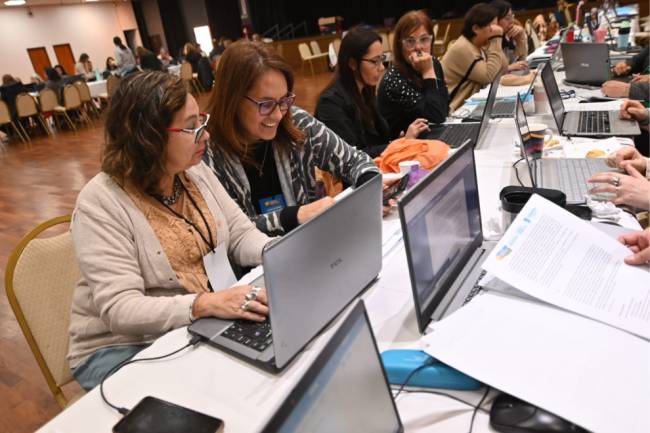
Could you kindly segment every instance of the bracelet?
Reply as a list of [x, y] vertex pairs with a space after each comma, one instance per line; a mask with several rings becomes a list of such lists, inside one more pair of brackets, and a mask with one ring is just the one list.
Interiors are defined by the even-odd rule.
[[192, 323], [198, 318], [194, 316], [193, 312], [194, 306], [196, 302], [201, 296], [205, 294], [205, 292], [200, 292], [202, 293], [197, 294], [190, 305], [189, 310], [189, 319], [191, 323]]

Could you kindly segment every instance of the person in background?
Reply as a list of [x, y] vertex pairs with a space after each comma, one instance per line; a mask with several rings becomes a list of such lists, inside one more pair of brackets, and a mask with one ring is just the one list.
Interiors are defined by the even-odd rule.
[[160, 61], [163, 66], [170, 66], [168, 65], [173, 64], [174, 60], [165, 47], [161, 47], [159, 51], [159, 53], [157, 57]]
[[509, 64], [508, 71], [515, 71], [527, 69], [528, 65], [525, 59], [528, 53], [528, 44], [525, 31], [522, 26], [515, 24], [515, 18], [510, 2], [503, 0], [494, 0], [489, 4], [497, 10], [497, 24], [503, 29], [502, 44], [502, 48]]
[[199, 67], [199, 62], [201, 58], [201, 53], [192, 42], [187, 42], [184, 46], [182, 52], [185, 61], [189, 62], [192, 68], [192, 73], [198, 73]]
[[105, 69], [102, 73], [102, 75], [103, 79], [107, 79], [110, 75], [117, 74], [117, 69], [118, 71], [117, 65], [113, 57], [108, 57], [106, 60], [105, 65]]
[[62, 78], [68, 75], [65, 71], [66, 70], [62, 67], [63, 66], [58, 64], [54, 66], [54, 68], [60, 77]]
[[629, 62], [623, 61], [619, 62], [611, 69], [615, 76], [621, 77], [636, 74], [646, 74], [650, 73], [649, 64], [650, 45], [646, 45], [642, 50], [642, 51], [635, 55]]
[[333, 199], [326, 195], [316, 177], [316, 168], [339, 178], [348, 185], [357, 186], [378, 174], [378, 169], [367, 154], [348, 145], [332, 131], [305, 111], [293, 106], [295, 98], [293, 92], [294, 76], [289, 64], [267, 45], [242, 39], [228, 47], [220, 59], [217, 70], [218, 79], [213, 89], [209, 106], [211, 116], [208, 124], [211, 140], [205, 159], [230, 195], [263, 232], [276, 235], [286, 233], [324, 211], [333, 204]]
[[63, 89], [64, 84], [63, 83], [62, 77], [56, 69], [51, 67], [45, 67], [45, 73], [47, 77], [47, 80], [45, 84], [46, 88], [54, 90], [57, 95], [57, 100], [62, 101], [64, 96], [62, 95]]
[[75, 65], [75, 75], [82, 75], [86, 81], [90, 81], [95, 80], [95, 73], [93, 69], [92, 63], [90, 62], [88, 54], [82, 53], [79, 58], [79, 61]]
[[502, 46], [503, 29], [497, 24], [497, 11], [490, 5], [483, 3], [478, 3], [468, 10], [465, 16], [462, 33], [456, 42], [449, 46], [442, 59], [442, 64], [451, 100], [450, 105], [451, 110], [456, 110], [469, 98], [484, 86], [490, 84], [496, 77], [498, 73], [507, 71], [508, 61], [503, 51]]
[[153, 52], [141, 46], [136, 48], [136, 52], [138, 59], [140, 68], [143, 70], [149, 70], [162, 71], [163, 67], [162, 63], [156, 56]]
[[20, 82], [10, 74], [6, 74], [2, 76], [2, 86], [9, 86], [17, 84], [20, 84]]
[[407, 131], [409, 127], [416, 119], [423, 118], [430, 122], [438, 124], [444, 122], [448, 114], [449, 98], [442, 66], [439, 61], [432, 56], [433, 34], [433, 22], [423, 11], [410, 11], [400, 18], [395, 27], [393, 47], [393, 64], [384, 75], [379, 85], [377, 100], [379, 111], [389, 124], [390, 136], [396, 137], [402, 132]]
[[[222, 245], [233, 263], [248, 266], [260, 265], [262, 250], [271, 239], [258, 231], [201, 160], [210, 138], [206, 130], [207, 117], [199, 112], [199, 107], [180, 78], [163, 72], [146, 71], [129, 75], [121, 80], [112, 96], [106, 118], [106, 136], [101, 163], [101, 171], [83, 187], [76, 201], [70, 231], [81, 275], [73, 295], [69, 330], [70, 338], [68, 358], [74, 377], [84, 389], [92, 389], [115, 366], [128, 359], [166, 332], [185, 326], [202, 317], [263, 321], [268, 314], [266, 290], [246, 285], [212, 288], [203, 261], [204, 256]], [[256, 297], [247, 302], [253, 292]]]
[[616, 98], [628, 98], [633, 100], [646, 101], [650, 100], [650, 74], [645, 74], [641, 75], [637, 75], [628, 83], [618, 80], [610, 80], [602, 84], [602, 93], [606, 96]]
[[[378, 110], [376, 102], [376, 87], [383, 73], [385, 57], [380, 36], [372, 30], [361, 28], [349, 30], [343, 39], [339, 50], [336, 73], [332, 81], [319, 97], [314, 116], [349, 144], [368, 153], [373, 158], [381, 154], [391, 139], [398, 137], [391, 136], [388, 124]], [[422, 132], [428, 130], [427, 120], [421, 117], [410, 124], [404, 135], [408, 138], [415, 138]]]
[[535, 17], [533, 24], [534, 31], [535, 31], [540, 42], [544, 42], [548, 40], [548, 26], [545, 18], [543, 14], [540, 14]]
[[112, 39], [115, 46], [115, 61], [117, 68], [117, 74], [123, 77], [137, 69], [136, 62], [134, 55], [130, 48], [123, 44], [120, 38], [116, 36]]

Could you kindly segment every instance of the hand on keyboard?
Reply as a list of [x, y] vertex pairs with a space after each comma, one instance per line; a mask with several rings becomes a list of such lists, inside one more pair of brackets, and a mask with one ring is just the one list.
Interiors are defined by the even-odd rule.
[[599, 173], [591, 177], [588, 181], [590, 183], [599, 183], [602, 184], [590, 190], [590, 194], [605, 193], [612, 193], [616, 197], [611, 201], [617, 205], [626, 205], [646, 210], [650, 210], [650, 183], [633, 165], [628, 163], [625, 166], [628, 175], [610, 172]]
[[244, 319], [257, 322], [261, 322], [265, 320], [269, 313], [266, 289], [262, 288], [253, 297], [254, 287], [250, 285], [243, 285], [229, 288], [212, 293], [205, 293], [201, 294], [195, 299], [193, 307], [193, 314], [195, 318], [204, 317], [214, 317], [226, 319]]

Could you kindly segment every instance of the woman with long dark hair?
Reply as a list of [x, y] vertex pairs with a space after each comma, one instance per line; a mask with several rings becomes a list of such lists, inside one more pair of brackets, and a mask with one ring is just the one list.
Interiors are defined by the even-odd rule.
[[411, 11], [401, 17], [395, 27], [393, 47], [393, 63], [382, 79], [378, 92], [378, 108], [389, 124], [392, 136], [406, 130], [415, 119], [422, 117], [433, 123], [442, 123], [447, 119], [449, 99], [443, 70], [439, 61], [432, 56], [433, 34], [433, 22], [423, 11]]
[[[384, 150], [390, 140], [397, 137], [391, 134], [389, 125], [377, 109], [376, 98], [376, 87], [383, 73], [385, 57], [380, 36], [371, 29], [356, 28], [347, 33], [340, 46], [335, 77], [321, 95], [317, 104], [315, 116], [349, 144], [363, 150], [371, 156], [376, 157]], [[426, 118], [419, 118], [410, 124], [404, 135], [410, 138], [415, 138], [422, 132], [428, 130]]]

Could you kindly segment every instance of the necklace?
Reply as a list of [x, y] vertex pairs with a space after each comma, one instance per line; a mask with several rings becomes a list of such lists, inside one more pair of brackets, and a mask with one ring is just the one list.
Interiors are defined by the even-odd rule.
[[266, 144], [265, 145], [265, 149], [263, 159], [261, 164], [258, 168], [258, 174], [260, 178], [262, 178], [264, 173], [264, 167], [268, 151], [268, 149], [271, 145], [272, 144], [268, 143]]
[[180, 198], [183, 191], [183, 186], [178, 176], [174, 176], [172, 196], [167, 196], [160, 194], [156, 194], [153, 196], [164, 204], [168, 206], [174, 205]]

